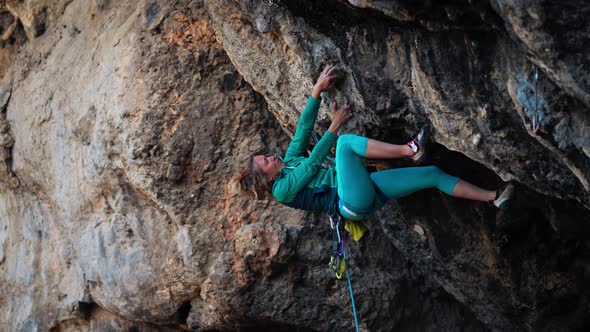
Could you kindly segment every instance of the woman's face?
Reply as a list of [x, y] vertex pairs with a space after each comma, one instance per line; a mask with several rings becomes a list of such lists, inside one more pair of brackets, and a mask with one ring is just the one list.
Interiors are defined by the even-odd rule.
[[261, 170], [271, 179], [275, 177], [280, 171], [284, 164], [280, 159], [275, 156], [269, 155], [257, 155], [253, 157], [253, 162], [256, 168]]

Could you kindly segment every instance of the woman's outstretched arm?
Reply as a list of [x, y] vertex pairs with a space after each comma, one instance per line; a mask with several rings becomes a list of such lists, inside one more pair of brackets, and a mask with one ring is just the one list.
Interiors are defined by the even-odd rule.
[[295, 157], [301, 156], [305, 156], [309, 143], [309, 139], [315, 123], [321, 102], [321, 92], [325, 91], [330, 88], [333, 84], [335, 77], [333, 73], [335, 66], [327, 65], [322, 72], [313, 88], [311, 97], [308, 100], [304, 110], [301, 115], [293, 138], [290, 143], [285, 156], [285, 160]]

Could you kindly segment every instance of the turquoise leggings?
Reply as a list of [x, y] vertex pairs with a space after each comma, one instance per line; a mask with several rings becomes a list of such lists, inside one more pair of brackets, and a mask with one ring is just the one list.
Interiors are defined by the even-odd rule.
[[413, 167], [393, 169], [371, 173], [369, 174], [362, 159], [366, 156], [368, 138], [349, 134], [339, 136], [336, 149], [336, 166], [339, 201], [339, 210], [342, 216], [351, 220], [362, 220], [366, 215], [370, 214], [382, 206], [389, 199], [402, 197], [419, 190], [430, 188], [436, 188], [445, 193], [450, 195], [459, 179], [445, 173], [436, 166]]

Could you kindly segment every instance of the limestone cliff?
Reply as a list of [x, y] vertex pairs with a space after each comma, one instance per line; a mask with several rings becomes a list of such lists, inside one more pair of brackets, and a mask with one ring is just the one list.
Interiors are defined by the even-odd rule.
[[[390, 203], [366, 222], [371, 232], [358, 244], [350, 243], [351, 271], [362, 330], [371, 331], [569, 331], [590, 329], [590, 213], [590, 114], [589, 5], [582, 1], [343, 1], [253, 1], [209, 0], [205, 1], [9, 0], [0, 6], [0, 329], [10, 331], [353, 330], [347, 285], [334, 279], [328, 268], [330, 230], [324, 217], [289, 209], [269, 200], [254, 201], [234, 196], [229, 181], [251, 154], [284, 150], [315, 79], [325, 63], [339, 64], [344, 78], [324, 99], [350, 103], [355, 112], [344, 131], [402, 144], [422, 123], [432, 124], [433, 138], [427, 162], [481, 186], [494, 188], [509, 180], [518, 187], [514, 208], [503, 213], [488, 205], [450, 198], [432, 189]], [[367, 165], [372, 168], [409, 166], [407, 160]], [[322, 132], [330, 116], [324, 104], [317, 129]], [[414, 230], [416, 224], [427, 232], [424, 240]]]

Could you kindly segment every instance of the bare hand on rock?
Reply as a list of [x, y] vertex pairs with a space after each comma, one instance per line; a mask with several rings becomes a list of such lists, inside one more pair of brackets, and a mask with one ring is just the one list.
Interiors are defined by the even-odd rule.
[[337, 108], [337, 106], [335, 102], [333, 102], [332, 105], [333, 115], [331, 124], [328, 130], [334, 134], [336, 134], [340, 128], [342, 124], [344, 124], [349, 118], [351, 114], [350, 111], [350, 107], [349, 105], [345, 105], [341, 108]]
[[334, 70], [336, 67], [332, 65], [326, 65], [323, 70], [318, 79], [313, 89], [312, 96], [317, 99], [319, 98], [321, 93], [327, 90], [332, 87], [336, 78], [336, 75], [334, 75]]

